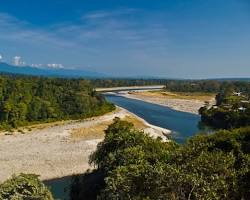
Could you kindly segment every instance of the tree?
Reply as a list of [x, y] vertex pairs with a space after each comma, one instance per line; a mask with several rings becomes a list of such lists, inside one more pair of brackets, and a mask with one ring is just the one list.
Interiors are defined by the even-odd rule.
[[0, 199], [13, 200], [53, 200], [52, 194], [50, 192], [46, 186], [39, 180], [37, 175], [29, 174], [21, 174], [18, 176], [14, 176], [10, 179], [7, 180], [1, 184], [0, 185]]

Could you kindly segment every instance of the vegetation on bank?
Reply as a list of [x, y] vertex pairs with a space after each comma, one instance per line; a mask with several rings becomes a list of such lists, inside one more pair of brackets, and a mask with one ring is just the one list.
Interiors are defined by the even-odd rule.
[[201, 80], [193, 81], [189, 80], [185, 81], [171, 80], [173, 81], [167, 81], [166, 85], [166, 89], [169, 91], [176, 92], [198, 92], [205, 93], [203, 92], [210, 93], [218, 93], [226, 89], [227, 88], [231, 88], [237, 91], [241, 91], [246, 93], [250, 93], [250, 82], [238, 81], [228, 81], [208, 80]]
[[142, 86], [159, 85], [165, 85], [166, 83], [166, 79], [130, 79], [132, 78], [117, 79], [113, 78], [115, 79], [90, 79], [90, 81], [94, 87], [99, 88], [119, 87], [137, 86]]
[[18, 176], [14, 176], [10, 179], [7, 180], [1, 184], [0, 185], [0, 199], [3, 200], [53, 200], [52, 194], [51, 193], [45, 185], [39, 180], [37, 175], [29, 174], [21, 174]]
[[130, 123], [116, 119], [113, 124], [108, 127], [104, 141], [98, 145], [97, 149], [90, 158], [90, 163], [94, 164], [97, 168], [80, 176], [76, 177], [72, 184], [71, 191], [71, 199], [74, 200], [87, 199], [85, 200], [105, 199], [116, 200], [121, 199], [125, 200], [128, 199], [163, 200], [167, 199], [174, 200], [199, 200], [216, 199], [247, 200], [250, 195], [250, 128], [243, 128], [230, 131], [220, 131], [210, 135], [199, 135], [192, 138], [185, 144], [179, 145], [173, 142], [163, 143], [160, 139], [156, 140], [134, 129]]
[[200, 113], [202, 122], [207, 125], [211, 126], [214, 128], [219, 128], [226, 129], [237, 128], [246, 126], [250, 126], [250, 100], [249, 102], [250, 94], [250, 85], [243, 93], [242, 90], [236, 90], [232, 87], [228, 87], [224, 89], [217, 94], [216, 99], [216, 105], [212, 106], [213, 107], [207, 106], [203, 106], [205, 107], [200, 108], [199, 113]]
[[223, 80], [178, 80], [156, 79], [127, 79], [123, 78], [125, 79], [93, 79], [89, 81], [96, 87], [99, 88], [117, 87], [134, 86], [162, 85], [166, 85], [166, 90], [172, 92], [181, 92], [188, 93], [186, 92], [193, 93], [193, 92], [200, 93], [218, 93], [224, 89], [230, 87], [243, 92], [250, 93], [250, 84], [249, 80], [247, 81], [239, 81], [233, 80], [229, 81]]
[[84, 118], [103, 114], [114, 109], [114, 105], [107, 102], [105, 100], [99, 93], [98, 95], [88, 81], [80, 79], [67, 79], [45, 78], [22, 76], [6, 76], [2, 75], [0, 78], [0, 128], [4, 129], [27, 125], [38, 122], [46, 122], [67, 119], [73, 119]]

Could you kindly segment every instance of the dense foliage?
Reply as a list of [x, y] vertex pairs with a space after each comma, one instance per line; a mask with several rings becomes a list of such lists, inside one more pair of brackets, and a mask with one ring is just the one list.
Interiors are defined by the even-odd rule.
[[247, 109], [243, 111], [236, 109], [235, 110], [222, 107], [208, 109], [204, 108], [200, 109], [201, 118], [203, 123], [217, 129], [227, 129], [236, 128], [244, 126], [249, 126], [250, 124], [250, 106], [249, 106], [244, 109]]
[[193, 81], [189, 80], [185, 81], [171, 80], [173, 81], [167, 81], [166, 85], [166, 89], [173, 92], [205, 92], [218, 93], [226, 89], [230, 88], [236, 91], [242, 91], [242, 92], [250, 94], [250, 82], [245, 81], [228, 81], [208, 80], [203, 80]]
[[[231, 87], [227, 87], [218, 93], [216, 97], [216, 105], [211, 107], [207, 107], [207, 106], [200, 108], [199, 112], [201, 115], [201, 119], [204, 124], [211, 126], [215, 128], [224, 128], [222, 129], [238, 128], [244, 126], [250, 126], [250, 103], [249, 99], [250, 95], [249, 91], [245, 90], [235, 90], [235, 88]], [[240, 92], [243, 91], [245, 92]]]
[[21, 174], [18, 176], [14, 176], [10, 179], [7, 180], [1, 184], [0, 185], [0, 199], [3, 200], [53, 200], [53, 198], [50, 192], [47, 188], [38, 178], [38, 176], [30, 174]]
[[133, 86], [141, 86], [158, 85], [165, 85], [166, 81], [165, 79], [133, 79], [127, 78], [129, 79], [92, 79], [90, 80], [92, 84], [96, 87], [102, 88], [115, 87]]
[[102, 96], [96, 93], [88, 81], [79, 79], [67, 79], [45, 78], [18, 76], [1, 76], [0, 77], [0, 128], [15, 127], [28, 124], [32, 122], [41, 122], [55, 120], [87, 117], [102, 114], [113, 109], [114, 106], [106, 102]]
[[91, 163], [97, 166], [96, 170], [86, 173], [81, 177], [77, 177], [72, 185], [71, 196], [71, 200], [89, 199], [130, 200], [128, 199], [163, 200], [207, 200], [218, 199], [245, 200], [249, 199], [250, 193], [250, 128], [241, 129], [230, 131], [220, 131], [212, 135], [199, 135], [189, 140], [186, 144], [178, 145], [173, 142], [164, 143], [160, 140], [153, 139], [143, 133], [134, 129], [130, 123], [116, 119], [114, 123], [106, 130], [106, 135], [104, 141], [98, 145], [97, 151], [90, 158]]

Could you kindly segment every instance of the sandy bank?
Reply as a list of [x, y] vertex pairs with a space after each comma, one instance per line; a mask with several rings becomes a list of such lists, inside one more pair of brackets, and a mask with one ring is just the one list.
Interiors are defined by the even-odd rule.
[[72, 137], [73, 130], [84, 129], [88, 130], [103, 123], [112, 123], [112, 121], [115, 117], [126, 118], [127, 116], [134, 117], [145, 125], [144, 126], [145, 132], [154, 137], [161, 137], [165, 139], [162, 133], [170, 134], [169, 130], [164, 129], [150, 125], [142, 119], [129, 112], [124, 109], [119, 108], [114, 112], [102, 116], [80, 121], [74, 121], [61, 123], [51, 126], [46, 126], [43, 128], [35, 129], [23, 134], [17, 132], [12, 135], [8, 135], [0, 134], [0, 164], [1, 168], [0, 173], [0, 182], [1, 182], [8, 178], [13, 174], [26, 173], [34, 173], [39, 175], [42, 180], [62, 177], [82, 173], [89, 168], [88, 159], [89, 155], [95, 150], [98, 143], [103, 139], [104, 135], [101, 133], [89, 138], [78, 138]]
[[[115, 94], [121, 96], [128, 98], [139, 100], [164, 106], [166, 106], [175, 110], [196, 114], [198, 114], [198, 109], [199, 111], [200, 107], [204, 106], [205, 102], [204, 100], [196, 99], [186, 99], [182, 99], [177, 97], [175, 98], [170, 97], [165, 95], [161, 95], [158, 93], [154, 93], [146, 91], [136, 92], [131, 92], [123, 91]], [[210, 102], [211, 105], [214, 104], [214, 97], [209, 97], [205, 100], [209, 102]]]
[[142, 90], [142, 89], [144, 90], [148, 89], [159, 90], [164, 88], [166, 86], [164, 85], [149, 85], [147, 86], [132, 86], [118, 87], [102, 88], [96, 88], [96, 91], [99, 92], [117, 91], [126, 90]]

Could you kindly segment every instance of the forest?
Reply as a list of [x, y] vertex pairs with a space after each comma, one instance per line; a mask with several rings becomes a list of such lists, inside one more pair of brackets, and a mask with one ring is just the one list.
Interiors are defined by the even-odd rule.
[[94, 89], [89, 82], [89, 81], [81, 79], [70, 79], [48, 78], [26, 76], [22, 76], [0, 75], [0, 128], [3, 129], [13, 128], [39, 122], [46, 122], [58, 120], [75, 119], [84, 118], [102, 114], [110, 111], [114, 109], [115, 106], [105, 101], [104, 97], [96, 93]]
[[248, 81], [229, 81], [209, 80], [199, 80], [193, 81], [189, 80], [187, 81], [183, 80], [179, 81], [178, 80], [175, 80], [171, 81], [167, 81], [166, 84], [166, 90], [174, 92], [199, 92], [214, 93], [218, 93], [225, 90], [230, 88], [232, 90], [239, 91], [250, 94], [250, 82]]
[[190, 139], [184, 144], [178, 144], [172, 141], [165, 143], [159, 139], [157, 140], [151, 138], [140, 131], [134, 129], [132, 124], [116, 119], [112, 125], [106, 130], [106, 135], [104, 141], [99, 144], [97, 150], [90, 156], [90, 163], [97, 168], [92, 171], [89, 171], [82, 175], [75, 177], [71, 187], [71, 200], [78, 200], [83, 199], [90, 200], [103, 199], [116, 200], [120, 199], [125, 200], [133, 199], [134, 200], [163, 200], [167, 199], [172, 200], [199, 200], [218, 199], [245, 200], [249, 199], [250, 193], [250, 128], [242, 128], [229, 131], [223, 130], [217, 132], [211, 135], [198, 135]]
[[94, 87], [98, 88], [118, 87], [133, 86], [141, 86], [158, 85], [165, 85], [166, 83], [166, 79], [133, 79], [129, 78], [119, 79], [112, 78], [110, 79], [91, 79], [89, 80], [92, 84]]

